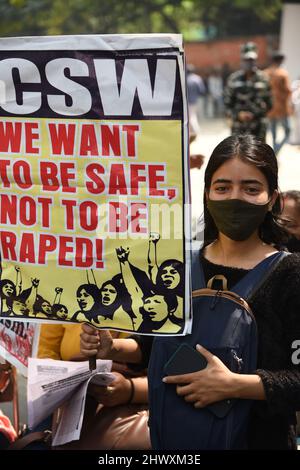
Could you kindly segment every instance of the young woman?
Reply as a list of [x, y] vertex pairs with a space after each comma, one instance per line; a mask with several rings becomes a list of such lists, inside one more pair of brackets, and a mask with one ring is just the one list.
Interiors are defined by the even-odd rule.
[[[252, 400], [251, 410], [247, 420], [246, 429], [240, 430], [248, 436], [243, 448], [254, 449], [295, 449], [295, 411], [300, 408], [300, 368], [293, 349], [300, 338], [300, 257], [296, 254], [289, 254], [279, 263], [251, 298], [250, 306], [256, 320], [258, 335], [258, 350], [257, 369], [251, 374], [241, 374], [233, 372], [216, 356], [199, 344], [197, 348], [207, 359], [207, 367], [203, 370], [188, 374], [165, 377], [163, 365], [155, 367], [159, 355], [166, 348], [169, 338], [156, 337], [153, 342], [148, 379], [150, 395], [155, 388], [163, 394], [163, 387], [172, 387], [178, 398], [194, 407], [194, 413], [217, 401], [232, 399]], [[278, 169], [275, 155], [271, 147], [248, 135], [229, 137], [220, 143], [213, 152], [205, 172], [205, 244], [199, 255], [199, 262], [202, 266], [206, 282], [217, 274], [226, 277], [229, 290], [260, 263], [278, 253], [277, 246], [283, 245], [285, 233], [278, 222], [281, 208], [278, 187]], [[96, 332], [84, 324], [81, 339], [81, 350], [86, 356], [98, 353], [98, 357], [122, 358], [126, 361], [137, 362], [142, 359], [142, 343], [132, 340], [112, 340], [107, 332]], [[184, 412], [174, 427], [178, 438], [177, 449], [181, 448], [178, 441], [187, 442], [185, 433], [189, 428], [185, 424]], [[156, 430], [153, 426], [150, 407], [150, 427], [154, 448], [174, 448], [170, 443], [164, 447], [157, 444]], [[197, 324], [197, 311], [193, 313], [193, 331]], [[187, 338], [183, 337], [177, 340], [185, 342]], [[164, 422], [160, 431], [164, 434]]]

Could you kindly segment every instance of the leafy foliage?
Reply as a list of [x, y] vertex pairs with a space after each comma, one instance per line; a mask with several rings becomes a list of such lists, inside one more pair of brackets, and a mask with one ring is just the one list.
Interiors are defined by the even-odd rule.
[[268, 21], [274, 20], [280, 11], [282, 4], [282, 0], [236, 0], [232, 1], [224, 0], [89, 0], [0, 0], [0, 24], [2, 36], [10, 36], [52, 34], [94, 34], [117, 33], [175, 32], [187, 31], [194, 25], [217, 24], [224, 17], [230, 22], [230, 15], [226, 14], [232, 8], [241, 12], [249, 10], [259, 18]]

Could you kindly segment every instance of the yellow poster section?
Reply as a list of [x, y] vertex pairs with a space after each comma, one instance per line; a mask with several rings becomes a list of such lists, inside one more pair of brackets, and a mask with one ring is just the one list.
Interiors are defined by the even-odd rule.
[[[118, 256], [125, 257], [135, 267], [141, 270], [149, 277], [148, 253], [150, 232], [153, 240], [160, 240], [150, 243], [152, 252], [155, 244], [157, 252], [157, 267], [166, 260], [173, 259], [183, 262], [184, 256], [184, 244], [182, 231], [183, 185], [181, 122], [172, 120], [146, 121], [90, 121], [35, 119], [25, 121], [39, 124], [38, 138], [33, 141], [34, 146], [40, 148], [40, 154], [27, 154], [24, 145], [22, 154], [2, 153], [1, 158], [10, 159], [12, 163], [22, 159], [30, 163], [33, 186], [28, 189], [20, 189], [12, 180], [12, 171], [10, 170], [11, 188], [1, 188], [1, 194], [17, 195], [18, 202], [22, 196], [32, 196], [36, 202], [38, 197], [52, 197], [52, 202], [50, 210], [50, 228], [44, 228], [41, 223], [41, 204], [37, 204], [37, 220], [33, 226], [26, 226], [20, 222], [17, 213], [17, 225], [1, 223], [0, 230], [15, 232], [18, 240], [17, 257], [23, 232], [35, 234], [33, 251], [28, 247], [30, 261], [20, 262], [19, 257], [16, 262], [2, 260], [2, 279], [8, 279], [16, 284], [17, 269], [19, 269], [18, 279], [22, 278], [22, 291], [31, 287], [36, 279], [32, 292], [40, 302], [47, 301], [48, 305], [40, 305], [38, 314], [31, 308], [25, 313], [17, 309], [13, 316], [34, 318], [43, 320], [86, 321], [91, 307], [103, 303], [103, 294], [101, 288], [105, 282], [120, 274], [120, 263], [115, 249], [121, 249]], [[79, 156], [80, 142], [79, 126], [85, 123], [94, 124], [96, 130], [101, 124], [118, 125], [138, 125], [140, 130], [135, 135], [136, 157], [127, 157], [127, 133], [121, 133], [122, 157], [110, 156]], [[65, 258], [72, 266], [58, 266], [58, 249], [47, 254], [45, 265], [38, 265], [39, 249], [38, 237], [42, 234], [88, 239], [93, 243], [93, 255], [98, 262], [103, 262], [103, 267], [76, 267], [76, 251], [74, 242], [67, 243], [69, 251]], [[147, 203], [147, 215], [140, 218], [140, 225], [145, 233], [108, 233], [109, 217], [108, 205], [111, 201], [124, 204], [123, 209], [133, 203]], [[54, 162], [58, 165], [65, 161], [74, 163], [76, 178], [68, 180], [70, 187], [76, 187], [76, 192], [48, 191], [43, 190], [39, 173], [41, 162]], [[158, 189], [165, 189], [165, 197], [154, 197], [149, 195], [148, 182], [139, 181], [139, 195], [130, 195], [130, 164], [165, 165], [165, 181], [156, 183]], [[76, 137], [73, 155], [52, 155], [52, 148], [50, 142], [49, 123], [74, 123], [76, 127]], [[109, 171], [113, 164], [124, 164], [128, 195], [108, 194]], [[78, 206], [85, 201], [94, 201], [98, 206], [98, 225], [96, 230], [89, 231], [80, 227]], [[86, 190], [86, 182], [92, 180], [86, 176], [86, 167], [92, 163], [102, 164], [106, 172], [100, 176], [107, 189], [101, 194], [92, 194]], [[124, 330], [132, 330], [136, 329], [129, 315], [125, 315], [124, 308], [119, 306], [112, 320], [106, 320], [104, 326]], [[73, 210], [75, 215], [73, 231], [66, 228], [66, 207], [61, 200], [69, 200], [75, 201]], [[135, 298], [131, 298], [133, 312], [140, 308], [142, 295], [140, 290]], [[96, 283], [98, 290], [94, 289], [93, 293], [79, 292], [81, 286]], [[103, 258], [97, 260], [96, 239], [102, 240]], [[118, 293], [108, 292], [105, 304], [109, 304], [109, 295], [113, 301]], [[58, 313], [53, 314], [53, 304], [64, 306]], [[167, 324], [159, 333], [175, 332]], [[182, 314], [182, 299], [177, 311], [179, 318]], [[138, 175], [144, 175], [148, 172], [141, 169]], [[161, 176], [162, 172], [158, 170], [157, 175]]]

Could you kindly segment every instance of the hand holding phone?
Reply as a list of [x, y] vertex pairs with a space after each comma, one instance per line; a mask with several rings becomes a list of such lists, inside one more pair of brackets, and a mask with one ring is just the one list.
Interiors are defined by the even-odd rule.
[[[205, 357], [199, 352], [188, 344], [183, 342], [171, 357], [164, 367], [164, 372], [168, 375], [179, 375], [186, 374], [199, 371], [205, 369], [207, 365], [207, 361]], [[221, 418], [225, 417], [230, 410], [234, 402], [226, 399], [226, 400], [219, 401], [205, 407], [210, 410], [216, 417]]]

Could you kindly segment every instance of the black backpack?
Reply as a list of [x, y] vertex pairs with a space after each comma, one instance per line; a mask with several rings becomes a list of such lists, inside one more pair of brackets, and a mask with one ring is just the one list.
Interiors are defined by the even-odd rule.
[[163, 383], [162, 379], [165, 375], [164, 366], [182, 343], [187, 343], [194, 348], [199, 343], [222, 360], [231, 371], [246, 374], [252, 374], [257, 369], [257, 329], [255, 320], [247, 301], [262, 284], [280, 261], [287, 253], [278, 252], [264, 260], [246, 274], [231, 290], [216, 290], [206, 287], [198, 250], [192, 257], [193, 319], [191, 334], [185, 336], [155, 337], [148, 371], [149, 383], [150, 417], [149, 422], [153, 449], [182, 450], [233, 449], [247, 449], [247, 425], [252, 400], [237, 399], [232, 402], [227, 414], [220, 419], [208, 408], [195, 409], [192, 404], [185, 402], [183, 398], [177, 395], [175, 386]]

